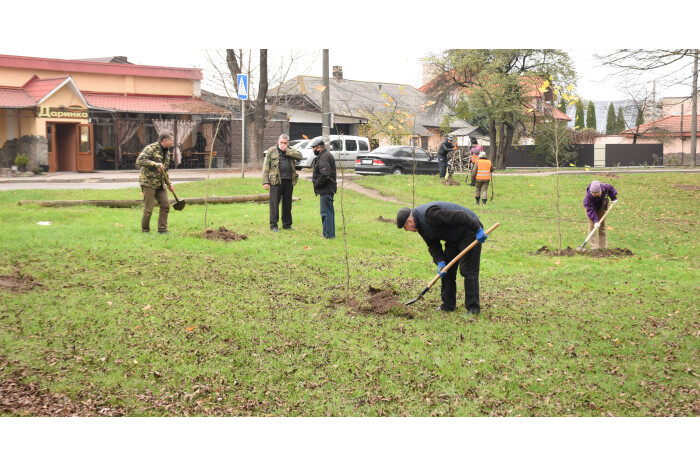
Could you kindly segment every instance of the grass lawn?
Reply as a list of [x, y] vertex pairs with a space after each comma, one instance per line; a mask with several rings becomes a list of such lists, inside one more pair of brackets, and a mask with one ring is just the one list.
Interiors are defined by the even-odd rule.
[[[295, 231], [270, 232], [267, 204], [250, 203], [208, 206], [193, 206], [170, 212], [168, 236], [140, 234], [141, 208], [113, 209], [85, 206], [50, 208], [17, 205], [21, 199], [139, 199], [138, 189], [0, 191], [0, 275], [27, 275], [42, 284], [23, 291], [0, 289], [0, 366], [3, 376], [77, 402], [91, 401], [95, 415], [394, 416], [700, 416], [700, 345], [698, 219], [700, 175], [689, 173], [622, 174], [614, 178], [596, 176], [618, 188], [620, 201], [609, 217], [608, 247], [629, 249], [633, 255], [604, 258], [564, 257], [534, 254], [541, 246], [558, 249], [554, 177], [505, 176], [494, 179], [495, 200], [475, 208], [472, 186], [443, 186], [435, 176], [416, 177], [414, 196], [411, 176], [363, 177], [356, 182], [415, 205], [434, 200], [457, 202], [477, 211], [485, 227], [501, 222], [483, 247], [481, 270], [482, 316], [439, 312], [439, 283], [411, 307], [394, 306], [387, 314], [360, 313], [346, 306], [346, 269], [340, 193], [335, 196], [337, 239], [322, 240], [318, 200], [309, 181], [299, 180], [293, 211]], [[400, 303], [416, 297], [436, 273], [422, 238], [377, 218], [394, 219], [399, 205], [378, 201], [346, 189], [342, 197], [347, 225], [350, 296], [361, 303], [369, 301], [369, 288], [396, 291]], [[589, 175], [560, 176], [562, 247], [581, 245], [587, 226], [582, 203]], [[226, 196], [263, 192], [259, 179], [213, 179], [208, 194]], [[227, 243], [200, 238], [204, 229], [222, 227], [248, 236], [247, 240]], [[205, 196], [205, 181], [177, 184], [179, 197]], [[5, 409], [4, 415], [37, 415], [30, 408]], [[462, 281], [458, 280], [458, 304], [463, 301]]]

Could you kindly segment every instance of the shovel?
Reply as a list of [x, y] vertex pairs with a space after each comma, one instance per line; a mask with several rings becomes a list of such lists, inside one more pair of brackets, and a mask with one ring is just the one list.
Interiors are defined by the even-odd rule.
[[[442, 269], [442, 272], [446, 272], [452, 266], [463, 256], [470, 250], [479, 243], [478, 240], [475, 240], [456, 256], [453, 260]], [[430, 282], [426, 288], [419, 294], [419, 296], [405, 303], [405, 305], [409, 305], [419, 300], [441, 276], [438, 273]], [[497, 222], [484, 233], [488, 235], [495, 229], [501, 225]]]
[[[598, 227], [594, 227], [594, 228], [589, 234], [586, 238], [581, 246], [574, 249], [577, 251], [584, 251], [585, 247], [589, 240], [592, 236], [598, 229]], [[602, 223], [608, 214], [616, 203], [611, 203], [609, 207], [606, 212], [599, 221], [600, 225]]]
[[[184, 208], [186, 204], [186, 200], [185, 199], [179, 200], [173, 188], [172, 192], [175, 198], [176, 202], [173, 206], [174, 209], [179, 211], [183, 209], [185, 209]], [[172, 186], [165, 170], [162, 172], [164, 180], [165, 181], [167, 185]]]

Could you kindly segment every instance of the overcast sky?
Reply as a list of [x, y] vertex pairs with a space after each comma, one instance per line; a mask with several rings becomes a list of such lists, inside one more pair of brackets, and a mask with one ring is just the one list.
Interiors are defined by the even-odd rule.
[[[502, 1], [500, 11], [479, 10], [477, 14], [463, 3], [431, 2], [435, 10], [427, 13], [411, 8], [381, 6], [378, 2], [354, 1], [351, 8], [329, 13], [328, 3], [306, 2], [300, 14], [291, 3], [265, 2], [266, 7], [256, 13], [266, 21], [255, 21], [255, 6], [231, 4], [230, 16], [217, 10], [217, 15], [209, 18], [191, 2], [169, 2], [164, 6], [129, 0], [119, 1], [119, 8], [110, 7], [103, 14], [96, 10], [97, 3], [81, 0], [71, 2], [71, 15], [66, 14], [67, 8], [54, 2], [37, 2], [44, 5], [43, 16], [33, 16], [30, 25], [22, 21], [8, 21], [0, 32], [0, 54], [69, 59], [124, 55], [135, 64], [204, 68], [206, 77], [208, 66], [207, 51], [226, 48], [267, 48], [273, 51], [287, 51], [289, 46], [306, 51], [290, 77], [299, 74], [322, 75], [320, 47], [330, 48], [330, 65], [341, 65], [346, 79], [421, 85], [421, 60], [426, 54], [446, 48], [539, 47], [561, 48], [570, 53], [578, 74], [578, 94], [585, 100], [617, 100], [626, 98], [625, 83], [611, 76], [612, 70], [602, 67], [593, 55], [620, 47], [643, 48], [689, 46], [690, 31], [673, 31], [675, 43], [660, 43], [653, 33], [629, 44], [631, 35], [640, 35], [639, 20], [653, 22], [653, 18], [633, 18], [625, 7], [597, 0], [588, 1], [585, 11], [576, 11], [572, 19], [565, 20], [567, 12], [549, 11], [552, 26], [535, 12], [537, 5]], [[658, 97], [691, 95], [689, 85], [668, 88], [657, 85]], [[7, 18], [28, 13], [19, 1], [2, 7], [8, 11]], [[310, 21], [319, 14], [323, 21]]]

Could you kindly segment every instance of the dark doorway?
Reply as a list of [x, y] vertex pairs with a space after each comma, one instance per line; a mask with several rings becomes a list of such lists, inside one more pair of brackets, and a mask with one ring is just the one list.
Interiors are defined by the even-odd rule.
[[76, 124], [53, 123], [56, 144], [55, 148], [56, 154], [56, 171], [77, 171], [77, 165]]

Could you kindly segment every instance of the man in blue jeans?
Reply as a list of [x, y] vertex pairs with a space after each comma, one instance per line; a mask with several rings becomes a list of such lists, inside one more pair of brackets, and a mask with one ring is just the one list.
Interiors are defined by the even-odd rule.
[[317, 156], [313, 169], [312, 181], [315, 194], [320, 195], [320, 208], [323, 230], [323, 237], [327, 239], [331, 239], [335, 238], [334, 194], [337, 190], [336, 173], [336, 168], [335, 161], [332, 155], [325, 147], [325, 143], [322, 136], [314, 138], [309, 144]]
[[[479, 243], [458, 260], [460, 274], [464, 277], [465, 305], [468, 314], [478, 315], [481, 311], [479, 293], [479, 275], [481, 244], [487, 240], [482, 223], [474, 212], [457, 204], [441, 201], [436, 201], [421, 205], [413, 209], [402, 207], [397, 214], [397, 227], [407, 231], [418, 232], [426, 243], [441, 277], [441, 293], [442, 303], [437, 311], [454, 311], [456, 307], [456, 283], [457, 267], [452, 267], [446, 272], [442, 272], [443, 268], [476, 239]], [[445, 242], [444, 252], [441, 241]]]

